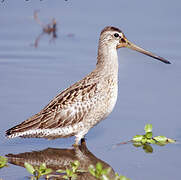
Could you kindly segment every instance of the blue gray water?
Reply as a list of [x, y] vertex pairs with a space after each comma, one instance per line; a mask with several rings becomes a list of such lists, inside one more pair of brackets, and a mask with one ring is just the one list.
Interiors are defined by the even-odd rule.
[[[40, 110], [56, 95], [62, 90], [83, 77], [95, 67], [99, 34], [105, 26], [112, 25], [121, 28], [129, 40], [171, 61], [171, 65], [164, 64], [156, 60], [128, 49], [118, 49], [119, 61], [119, 94], [117, 103], [113, 112], [107, 119], [94, 128], [90, 130], [86, 137], [89, 150], [96, 156], [109, 164], [115, 171], [135, 180], [172, 179], [180, 179], [181, 158], [180, 154], [181, 150], [181, 56], [181, 35], [180, 10], [181, 4], [180, 0], [171, 1], [167, 0], [135, 1], [114, 0], [110, 1], [96, 0], [87, 1], [79, 0], [71, 0], [65, 1], [61, 0], [25, 1], [14, 1], [7, 0], [0, 4], [0, 110], [1, 117], [0, 136], [0, 155], [11, 153], [18, 153], [44, 149], [48, 147], [55, 147], [59, 148], [70, 147], [75, 138], [61, 139], [50, 141], [39, 139], [18, 139], [7, 140], [4, 135], [6, 130], [26, 119]], [[152, 123], [154, 135], [164, 135], [177, 140], [177, 144], [173, 144], [162, 147], [153, 146], [155, 152], [151, 154], [144, 153], [142, 149], [138, 149], [129, 144], [120, 146], [114, 149], [111, 148], [114, 144], [131, 139], [134, 135], [143, 133], [143, 128], [146, 123]], [[31, 45], [41, 31], [41, 27], [33, 20], [33, 11], [40, 9], [39, 17], [46, 24], [54, 17], [58, 23], [58, 37], [54, 43], [49, 43], [49, 37], [44, 36], [39, 43], [39, 47], [35, 49]], [[28, 174], [25, 169], [15, 166], [11, 166], [0, 170], [0, 178], [11, 180], [24, 179]], [[75, 36], [67, 37], [71, 33]]]

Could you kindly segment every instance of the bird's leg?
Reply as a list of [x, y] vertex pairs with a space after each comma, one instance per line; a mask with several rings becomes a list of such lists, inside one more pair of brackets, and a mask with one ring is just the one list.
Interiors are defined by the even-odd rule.
[[79, 145], [80, 140], [81, 140], [80, 136], [76, 136], [75, 140], [75, 144], [74, 142], [73, 147], [78, 147]]
[[74, 142], [73, 146], [76, 147], [78, 146], [80, 141], [81, 141], [81, 145], [84, 141], [85, 143], [85, 141], [84, 137], [87, 132], [87, 130], [85, 134], [85, 132], [80, 132], [79, 134], [75, 135], [76, 139], [75, 137], [75, 144]]

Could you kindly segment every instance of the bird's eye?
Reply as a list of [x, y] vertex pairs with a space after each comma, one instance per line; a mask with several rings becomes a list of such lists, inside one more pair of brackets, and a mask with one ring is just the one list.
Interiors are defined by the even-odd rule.
[[114, 37], [119, 37], [119, 35], [120, 34], [116, 33], [115, 32]]

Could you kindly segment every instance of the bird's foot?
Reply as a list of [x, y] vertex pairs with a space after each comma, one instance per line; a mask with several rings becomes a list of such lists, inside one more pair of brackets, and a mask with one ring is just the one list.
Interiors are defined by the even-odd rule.
[[86, 138], [82, 138], [81, 141], [81, 145], [86, 144]]

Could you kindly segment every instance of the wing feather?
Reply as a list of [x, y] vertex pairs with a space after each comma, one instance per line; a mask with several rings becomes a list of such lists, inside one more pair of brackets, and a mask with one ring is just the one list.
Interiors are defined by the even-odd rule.
[[[20, 124], [6, 131], [6, 135], [10, 137], [14, 134], [18, 133], [19, 132], [24, 132], [33, 129], [43, 129], [52, 128], [65, 127], [71, 124], [73, 124], [82, 120], [90, 109], [90, 103], [88, 106], [87, 103], [90, 102], [90, 99], [94, 98], [94, 94], [96, 93], [97, 85], [96, 83], [91, 83], [87, 85], [82, 84], [78, 86], [77, 83], [76, 84], [67, 89], [54, 98], [47, 106], [38, 113], [26, 120]], [[91, 95], [89, 97], [87, 93]]]

